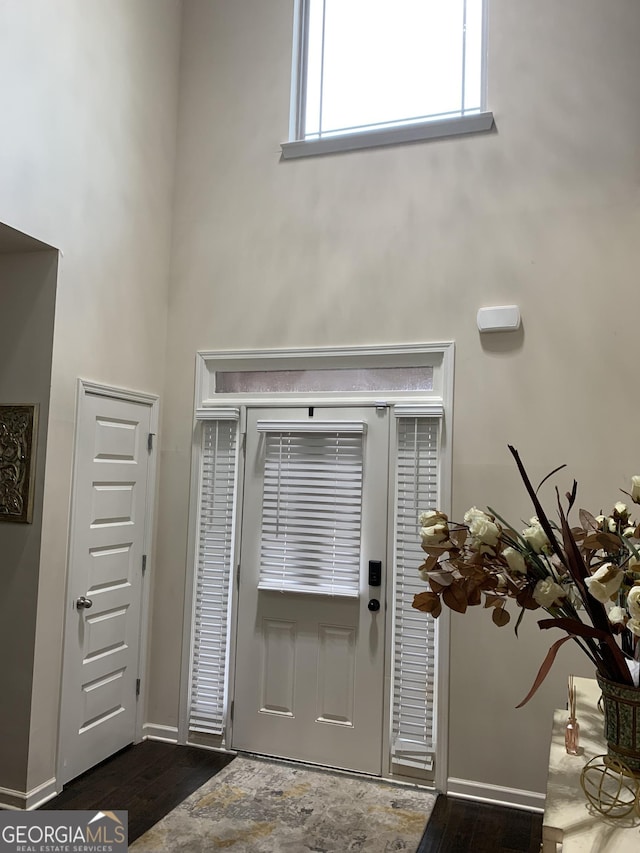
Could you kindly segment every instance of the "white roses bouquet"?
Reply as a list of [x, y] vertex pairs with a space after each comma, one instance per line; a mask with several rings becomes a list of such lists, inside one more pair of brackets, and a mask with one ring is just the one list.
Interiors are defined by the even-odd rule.
[[[421, 513], [419, 520], [422, 547], [428, 556], [418, 571], [430, 589], [416, 595], [412, 606], [437, 618], [442, 611], [442, 602], [454, 611], [464, 613], [468, 607], [484, 603], [496, 625], [503, 626], [512, 620], [506, 605], [513, 598], [520, 609], [516, 633], [526, 610], [544, 609], [552, 617], [538, 622], [542, 629], [559, 628], [567, 634], [552, 645], [530, 693], [518, 707], [527, 702], [545, 677], [560, 646], [570, 638], [577, 642], [604, 678], [621, 684], [638, 686], [637, 676], [640, 644], [640, 526], [633, 522], [626, 504], [617, 502], [610, 515], [593, 516], [585, 510], [579, 510], [580, 526], [570, 527], [567, 517], [575, 502], [577, 487], [575, 480], [564, 510], [558, 494], [558, 523], [550, 521], [544, 510], [527, 475], [516, 450], [509, 446], [537, 513], [519, 533], [490, 508], [488, 512], [472, 507], [464, 516], [463, 523], [452, 523], [444, 512], [433, 510]], [[640, 505], [640, 476], [633, 476], [630, 498]], [[543, 482], [566, 466], [561, 466], [550, 473]]]

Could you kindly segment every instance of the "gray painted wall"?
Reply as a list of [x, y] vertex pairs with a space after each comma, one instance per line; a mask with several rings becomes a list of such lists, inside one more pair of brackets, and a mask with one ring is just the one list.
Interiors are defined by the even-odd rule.
[[[76, 390], [78, 377], [114, 386], [160, 394], [163, 388], [177, 104], [181, 0], [57, 0], [52, 2], [0, 0], [0, 107], [4, 128], [0, 138], [0, 221], [61, 250], [56, 303], [41, 553], [30, 716], [13, 719], [12, 729], [19, 738], [24, 726], [29, 726], [28, 766], [15, 766], [13, 776], [21, 791], [31, 791], [55, 777], [58, 725]], [[16, 678], [23, 678], [22, 668], [16, 664]]]
[[39, 405], [39, 419], [35, 463], [33, 523], [0, 522], [0, 644], [7, 658], [3, 688], [0, 694], [0, 787], [23, 791], [26, 783], [41, 544], [44, 485], [58, 253], [48, 252], [0, 254], [0, 405]]
[[[595, 512], [612, 505], [640, 468], [635, 393], [637, 382], [637, 319], [640, 314], [640, 193], [638, 175], [640, 112], [635, 108], [640, 67], [640, 4], [621, 0], [489, 0], [488, 89], [497, 129], [491, 134], [285, 162], [280, 161], [280, 144], [288, 135], [293, 0], [188, 0], [185, 5], [174, 239], [164, 421], [161, 512], [154, 620], [163, 630], [154, 634], [150, 720], [170, 725], [177, 723], [182, 591], [184, 582], [195, 350], [456, 341], [453, 441], [453, 510], [458, 520], [471, 505], [496, 507], [517, 525], [533, 513], [506, 446], [518, 446], [535, 482], [560, 463], [569, 463], [568, 472], [555, 480], [563, 493], [578, 478], [580, 504]], [[563, 647], [551, 677], [528, 707], [517, 711], [551, 642], [530, 614], [516, 640], [511, 626], [498, 630], [482, 608], [451, 620], [449, 777], [478, 785], [544, 792], [552, 709], [565, 706], [567, 672], [594, 675], [588, 660]], [[519, 303], [524, 325], [519, 334], [480, 337], [475, 324], [479, 306]], [[552, 486], [544, 499], [555, 506]]]

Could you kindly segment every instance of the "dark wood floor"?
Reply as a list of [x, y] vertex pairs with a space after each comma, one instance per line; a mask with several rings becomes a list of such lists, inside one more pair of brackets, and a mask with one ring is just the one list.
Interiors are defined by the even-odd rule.
[[[229, 762], [232, 757], [210, 751], [150, 741], [146, 741], [121, 752], [69, 783], [59, 795], [45, 804], [44, 809], [127, 810], [129, 819], [129, 839], [131, 843]], [[542, 816], [519, 810], [475, 803], [440, 795], [416, 853], [538, 853], [541, 839]]]
[[128, 810], [128, 835], [130, 844], [231, 761], [232, 756], [198, 748], [177, 746], [160, 742], [145, 741], [120, 752], [70, 782], [60, 794], [43, 805], [42, 809], [67, 810]]
[[542, 815], [518, 809], [482, 804], [440, 795], [437, 800], [426, 829], [416, 853], [539, 853], [542, 833]]

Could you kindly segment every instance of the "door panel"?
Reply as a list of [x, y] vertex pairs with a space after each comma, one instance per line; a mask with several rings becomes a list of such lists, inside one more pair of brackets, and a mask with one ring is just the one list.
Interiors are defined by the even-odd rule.
[[66, 782], [133, 741], [135, 737], [136, 703], [136, 681], [138, 676], [142, 585], [142, 557], [144, 544], [149, 456], [147, 446], [152, 406], [84, 392], [80, 402], [74, 482], [73, 514], [67, 606], [61, 731], [62, 781]]
[[[368, 587], [368, 560], [385, 560], [387, 519], [387, 465], [389, 432], [387, 411], [366, 408], [248, 410], [237, 633], [233, 733], [233, 748], [380, 775], [383, 716], [384, 602], [377, 613], [367, 609], [370, 598], [381, 598], [383, 587]], [[258, 433], [258, 420], [302, 421], [320, 426], [322, 421], [365, 421], [359, 597], [353, 598], [297, 592], [258, 590], [261, 551], [262, 493], [264, 465], [264, 441]]]

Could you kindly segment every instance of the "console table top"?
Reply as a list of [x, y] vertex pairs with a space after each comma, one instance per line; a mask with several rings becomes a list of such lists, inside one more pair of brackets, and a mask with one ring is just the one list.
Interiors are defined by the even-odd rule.
[[575, 678], [576, 694], [576, 715], [580, 728], [580, 755], [567, 755], [565, 748], [564, 736], [568, 713], [565, 709], [554, 711], [552, 736], [550, 750], [546, 800], [543, 823], [543, 853], [640, 853], [640, 817], [636, 812], [627, 819], [606, 818], [593, 810], [586, 798], [580, 784], [581, 772], [589, 760], [607, 752], [603, 732], [603, 714], [596, 708], [601, 693], [595, 679]]

